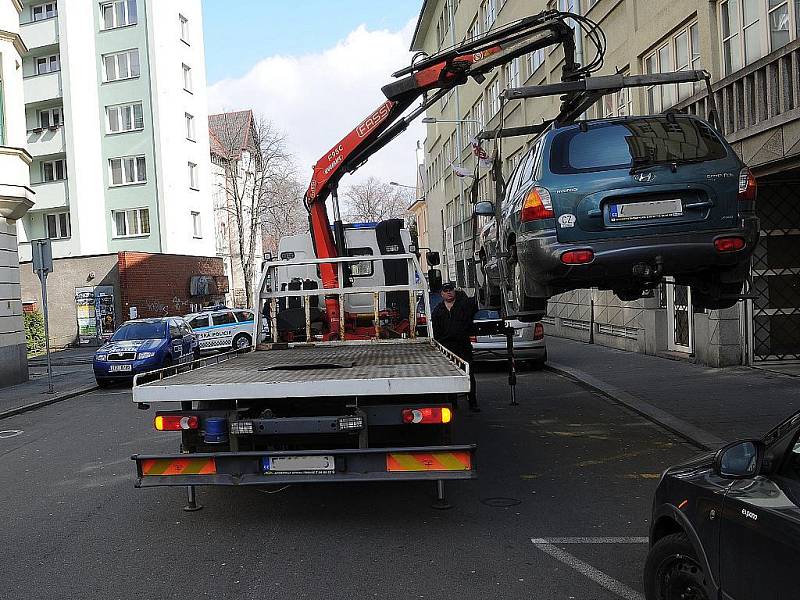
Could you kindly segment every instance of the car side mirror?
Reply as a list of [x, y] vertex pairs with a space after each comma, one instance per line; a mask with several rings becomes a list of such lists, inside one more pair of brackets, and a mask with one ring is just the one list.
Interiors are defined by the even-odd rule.
[[473, 216], [484, 216], [495, 217], [495, 209], [494, 204], [490, 201], [481, 201], [476, 203], [473, 211]]
[[763, 442], [759, 440], [745, 440], [732, 443], [719, 450], [715, 456], [713, 470], [718, 476], [728, 479], [745, 479], [755, 477], [761, 473], [765, 447]]
[[428, 251], [426, 254], [426, 259], [427, 263], [431, 266], [438, 266], [440, 263], [440, 256], [438, 252], [432, 251]]

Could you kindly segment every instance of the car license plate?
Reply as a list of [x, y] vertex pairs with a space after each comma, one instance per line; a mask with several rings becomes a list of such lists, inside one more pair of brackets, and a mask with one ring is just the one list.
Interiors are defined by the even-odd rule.
[[274, 457], [264, 457], [262, 460], [263, 472], [268, 473], [333, 473], [335, 469], [334, 455], [320, 455], [318, 456], [296, 456]]
[[681, 216], [683, 213], [681, 199], [666, 200], [643, 202], [616, 204], [610, 205], [610, 220], [613, 222], [619, 222]]
[[129, 372], [132, 370], [132, 366], [129, 364], [121, 364], [117, 365], [110, 365], [109, 370], [111, 372]]

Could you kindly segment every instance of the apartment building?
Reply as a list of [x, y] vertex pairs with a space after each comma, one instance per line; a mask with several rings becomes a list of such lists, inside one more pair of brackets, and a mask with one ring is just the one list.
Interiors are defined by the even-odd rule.
[[0, 0], [0, 359], [0, 387], [24, 381], [28, 379], [26, 340], [23, 326], [16, 230], [16, 224], [33, 205], [33, 193], [29, 187], [28, 168], [32, 159], [25, 149], [25, 130], [22, 74], [20, 68], [26, 48], [19, 34], [19, 14], [24, 7], [16, 0]]
[[[547, 8], [581, 12], [599, 23], [609, 38], [603, 73], [639, 74], [703, 68], [712, 74], [714, 97], [724, 116], [724, 134], [759, 179], [758, 213], [762, 221], [762, 237], [753, 262], [751, 298], [725, 311], [696, 311], [692, 306], [690, 289], [667, 283], [637, 302], [621, 302], [610, 292], [583, 290], [561, 295], [550, 302], [547, 320], [550, 333], [650, 354], [675, 353], [712, 366], [800, 359], [800, 146], [800, 2], [796, 0], [677, 0], [666, 3], [643, 0], [425, 0], [410, 49], [432, 53], [490, 29]], [[503, 88], [559, 82], [564, 53], [559, 48], [548, 48], [520, 58], [487, 77], [482, 86], [472, 81], [456, 89], [427, 112], [429, 122], [425, 144], [426, 182], [430, 245], [443, 252], [449, 274], [469, 289], [474, 283], [471, 212], [466, 192], [471, 180], [458, 177], [451, 165], [473, 167], [475, 159], [469, 142], [479, 130], [499, 125], [499, 93]], [[587, 118], [649, 113], [672, 109], [705, 115], [709, 106], [705, 87], [687, 84], [625, 91], [605, 98], [587, 113]], [[510, 103], [504, 112], [504, 125], [511, 127], [538, 122], [557, 113], [557, 97]], [[533, 142], [530, 138], [510, 138], [503, 142], [505, 169], [509, 172]], [[493, 199], [486, 169], [480, 169], [479, 197]], [[577, 39], [579, 62], [588, 62], [593, 48], [579, 35]]]
[[[69, 259], [73, 274], [70, 308], [73, 314], [79, 298], [101, 283], [91, 257], [114, 256], [123, 252], [214, 257], [215, 251], [210, 175], [207, 102], [201, 0], [148, 0], [54, 1], [24, 0], [19, 29], [27, 49], [21, 63], [24, 85], [27, 148], [33, 158], [30, 168], [31, 187], [37, 194], [37, 206], [18, 222], [20, 260], [24, 263], [31, 258], [29, 239], [51, 238], [55, 260]], [[30, 267], [23, 264], [22, 280], [33, 277]]]

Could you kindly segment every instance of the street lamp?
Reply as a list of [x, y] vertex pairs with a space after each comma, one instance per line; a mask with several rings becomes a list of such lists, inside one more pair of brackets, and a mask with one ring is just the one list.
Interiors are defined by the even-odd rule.
[[474, 119], [442, 119], [434, 117], [424, 117], [421, 122], [426, 124], [445, 123], [475, 123], [482, 127], [481, 121]]
[[393, 186], [417, 190], [417, 186], [413, 186], [401, 184], [398, 183], [390, 180], [389, 184]]

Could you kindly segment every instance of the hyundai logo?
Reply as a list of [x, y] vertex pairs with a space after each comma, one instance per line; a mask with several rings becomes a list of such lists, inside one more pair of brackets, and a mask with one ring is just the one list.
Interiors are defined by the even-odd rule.
[[638, 182], [643, 183], [648, 183], [652, 182], [655, 178], [655, 174], [651, 172], [647, 172], [643, 173], [637, 173], [634, 177]]

